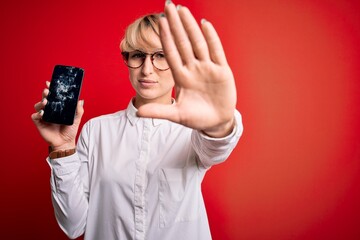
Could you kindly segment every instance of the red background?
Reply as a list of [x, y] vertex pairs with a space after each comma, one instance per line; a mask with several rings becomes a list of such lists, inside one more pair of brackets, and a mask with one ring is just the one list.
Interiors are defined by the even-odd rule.
[[[189, 6], [198, 20], [204, 17], [213, 23], [221, 36], [228, 59], [235, 75], [238, 93], [238, 109], [242, 112], [245, 130], [241, 141], [227, 162], [211, 169], [205, 179], [203, 188], [213, 239], [360, 239], [360, 110], [360, 8], [359, 1], [309, 0], [255, 0], [249, 1], [219, 0], [183, 0], [175, 3]], [[92, 117], [124, 109], [134, 93], [129, 83], [127, 70], [122, 63], [118, 46], [125, 27], [137, 17], [146, 13], [162, 11], [163, 1], [138, 0], [134, 1], [15, 1], [0, 2], [1, 112], [1, 171], [0, 175], [1, 239], [66, 239], [55, 221], [50, 199], [49, 168], [46, 163], [47, 147], [38, 134], [30, 119], [34, 103], [41, 100], [41, 92], [50, 77], [54, 64], [76, 65], [87, 69], [81, 98], [86, 100], [84, 122]]]

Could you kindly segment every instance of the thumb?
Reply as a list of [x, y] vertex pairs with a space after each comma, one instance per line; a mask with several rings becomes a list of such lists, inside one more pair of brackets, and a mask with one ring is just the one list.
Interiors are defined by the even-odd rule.
[[176, 105], [176, 103], [171, 105], [168, 105], [156, 103], [151, 103], [141, 106], [138, 110], [137, 115], [140, 117], [152, 118], [167, 119], [167, 120], [179, 123], [180, 121], [180, 117], [178, 109]]
[[80, 122], [81, 118], [82, 118], [84, 111], [84, 100], [80, 100], [79, 102], [78, 100], [76, 111], [75, 120], [76, 122]]

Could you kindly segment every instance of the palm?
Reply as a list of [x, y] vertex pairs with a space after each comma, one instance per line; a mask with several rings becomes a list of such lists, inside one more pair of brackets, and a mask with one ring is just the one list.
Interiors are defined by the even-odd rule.
[[205, 129], [213, 127], [232, 117], [236, 102], [236, 92], [233, 77], [230, 68], [220, 66], [210, 62], [197, 62], [194, 66], [190, 66], [186, 68], [178, 74], [174, 74], [175, 81], [177, 84], [176, 102], [178, 103], [174, 106], [178, 118], [174, 120], [193, 129]]
[[38, 129], [41, 135], [49, 145], [54, 146], [60, 146], [64, 144], [65, 143], [73, 142], [75, 139], [78, 128], [78, 123], [74, 123], [74, 124], [70, 126], [54, 124], [44, 123], [46, 122], [42, 122], [38, 124]]

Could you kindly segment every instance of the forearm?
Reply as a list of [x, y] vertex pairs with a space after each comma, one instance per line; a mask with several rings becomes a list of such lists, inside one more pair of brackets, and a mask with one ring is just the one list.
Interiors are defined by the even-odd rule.
[[233, 150], [237, 144], [240, 138], [243, 131], [242, 119], [240, 114], [236, 109], [234, 116], [234, 121], [233, 125], [232, 130], [227, 136], [220, 138], [215, 138], [203, 133], [194, 130], [192, 134], [192, 144], [194, 149], [198, 156], [201, 163], [207, 168], [215, 164], [221, 163], [226, 160]]
[[77, 153], [73, 154], [73, 155], [66, 157], [54, 159], [48, 159], [52, 169], [51, 174], [52, 201], [55, 212], [55, 215], [58, 222], [63, 231], [71, 238], [75, 238], [83, 234], [85, 228], [88, 206], [88, 197], [82, 180], [80, 176], [80, 170], [81, 164]]

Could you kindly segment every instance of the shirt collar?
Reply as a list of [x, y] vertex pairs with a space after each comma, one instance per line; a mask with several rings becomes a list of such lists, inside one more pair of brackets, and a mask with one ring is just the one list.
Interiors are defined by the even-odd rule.
[[137, 110], [133, 104], [133, 99], [131, 99], [128, 105], [126, 112], [127, 117], [132, 125], [135, 125], [140, 118], [136, 115]]
[[[132, 98], [129, 103], [126, 112], [127, 118], [128, 118], [131, 124], [132, 125], [136, 125], [139, 120], [140, 119], [142, 119], [136, 115], [138, 114], [136, 114], [138, 110], [137, 109], [133, 104], [133, 98]], [[157, 126], [164, 122], [168, 121], [164, 119], [151, 118], [151, 119], [153, 126]], [[175, 102], [175, 99], [172, 99], [172, 104], [176, 103]], [[141, 118], [144, 119], [146, 118]]]

